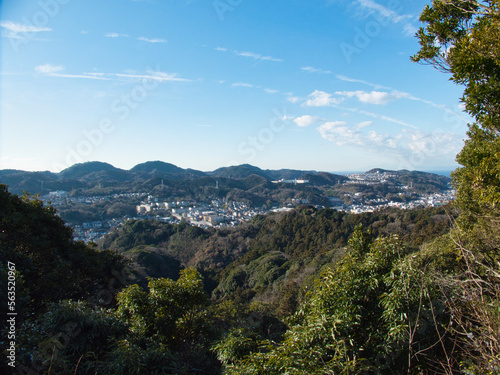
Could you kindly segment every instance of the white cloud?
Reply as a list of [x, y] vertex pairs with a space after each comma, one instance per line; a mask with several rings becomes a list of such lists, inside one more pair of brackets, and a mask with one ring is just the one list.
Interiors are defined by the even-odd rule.
[[418, 32], [418, 28], [415, 26], [409, 23], [406, 23], [404, 26], [403, 31], [406, 37], [407, 36], [413, 36]]
[[168, 42], [164, 39], [158, 38], [149, 39], [151, 38], [142, 37], [138, 37], [137, 40], [146, 41], [144, 42], [153, 43], [165, 43]]
[[399, 133], [391, 134], [382, 133], [375, 130], [364, 131], [363, 129], [368, 126], [369, 121], [360, 123], [352, 127], [343, 121], [332, 121], [320, 125], [317, 130], [323, 138], [333, 143], [338, 146], [354, 146], [373, 153], [384, 154], [392, 158], [412, 155], [425, 158], [435, 158], [441, 156], [452, 157], [461, 149], [462, 143], [459, 135], [453, 133], [437, 132], [425, 132], [419, 129], [403, 129]]
[[286, 100], [292, 103], [294, 103], [294, 104], [299, 102], [300, 100], [300, 98], [295, 96], [288, 96]]
[[398, 94], [376, 91], [367, 92], [365, 91], [346, 91], [342, 92], [336, 92], [335, 94], [348, 97], [352, 97], [354, 96], [358, 98], [361, 102], [366, 103], [379, 105], [383, 105], [400, 98]]
[[234, 51], [235, 54], [239, 56], [245, 57], [252, 58], [256, 60], [269, 61], [279, 62], [283, 62], [284, 60], [282, 59], [269, 56], [264, 56], [260, 54], [252, 52], [245, 51], [243, 52]]
[[[383, 105], [406, 96], [402, 93], [394, 92], [391, 93], [379, 91], [374, 91], [368, 92], [359, 90], [357, 91], [349, 91], [335, 92], [335, 95], [348, 98], [355, 97], [361, 102], [370, 104]], [[306, 106], [330, 106], [340, 104], [344, 99], [333, 97], [332, 94], [319, 90], [316, 90], [309, 95], [305, 103]]]
[[363, 110], [354, 110], [354, 112], [357, 112], [373, 118], [380, 119], [389, 122], [397, 124], [408, 128], [417, 129], [417, 126], [411, 124], [388, 116], [382, 115], [376, 113], [370, 112]]
[[136, 80], [152, 80], [162, 82], [172, 81], [183, 82], [190, 82], [193, 80], [179, 77], [176, 73], [169, 73], [157, 71], [147, 71], [147, 74], [117, 74], [119, 73], [110, 74], [110, 76], [122, 77], [123, 78], [128, 78]]
[[307, 67], [301, 67], [301, 70], [311, 73], [332, 74], [332, 72], [327, 70], [318, 69], [310, 66], [305, 66]]
[[365, 121], [358, 123], [355, 127], [355, 129], [359, 129], [358, 130], [372, 125], [372, 121]]
[[358, 2], [363, 8], [371, 10], [377, 12], [381, 17], [390, 19], [394, 23], [398, 23], [405, 20], [414, 17], [411, 15], [401, 15], [394, 11], [372, 0], [358, 0]]
[[60, 65], [56, 65], [46, 64], [44, 65], [42, 65], [35, 67], [35, 70], [42, 73], [47, 74], [51, 74], [56, 73], [60, 71], [64, 70], [64, 66]]
[[100, 77], [95, 75], [81, 74], [70, 74], [54, 73], [50, 73], [49, 75], [54, 77], [69, 78], [92, 79], [97, 80], [111, 80], [110, 78]]
[[191, 79], [181, 78], [177, 74], [158, 71], [147, 71], [146, 74], [113, 73], [109, 73], [95, 72], [79, 74], [68, 74], [58, 73], [65, 68], [62, 66], [55, 66], [48, 64], [45, 65], [37, 66], [35, 70], [53, 77], [70, 78], [92, 79], [97, 80], [121, 80], [125, 79], [135, 81], [140, 81], [149, 80], [161, 82], [175, 81], [180, 82], [191, 82]]
[[391, 91], [391, 94], [397, 97], [424, 103], [432, 107], [440, 109], [459, 119], [464, 122], [464, 124], [468, 123], [470, 120], [465, 117], [460, 113], [458, 113], [448, 108], [444, 105], [436, 103], [432, 101], [417, 97], [409, 93], [404, 92], [396, 90], [392, 88], [353, 78], [341, 75], [337, 75], [336, 77], [341, 80], [348, 82], [359, 83], [373, 87], [376, 91], [381, 89]]
[[415, 154], [444, 154], [457, 153], [462, 145], [461, 139], [457, 134], [440, 132], [434, 132], [430, 133], [419, 130], [405, 130], [403, 132], [404, 140], [408, 149]]
[[391, 9], [391, 3], [393, 8], [400, 5], [398, 2], [388, 3], [389, 7], [384, 6], [380, 4], [373, 0], [357, 0], [357, 4], [359, 4], [363, 10], [367, 10], [368, 14], [375, 13], [379, 20], [378, 20], [381, 25], [385, 25], [387, 21], [388, 21], [394, 24], [404, 23], [403, 30], [403, 34], [406, 36], [414, 36], [418, 29], [412, 24], [407, 20], [413, 19], [415, 17], [410, 14], [399, 14], [395, 9]]
[[358, 124], [352, 128], [348, 126], [346, 122], [342, 121], [335, 121], [331, 122], [327, 122], [316, 128], [323, 138], [332, 142], [339, 146], [350, 145], [373, 150], [386, 150], [395, 148], [397, 144], [394, 139], [387, 135], [373, 130], [366, 132], [361, 131], [359, 125], [364, 123]]
[[298, 126], [302, 127], [306, 127], [314, 124], [318, 122], [319, 120], [319, 118], [315, 116], [305, 115], [298, 117], [293, 120]]
[[330, 121], [332, 122], [327, 122], [321, 125], [317, 128], [318, 131], [324, 139], [334, 142], [338, 145], [343, 145], [351, 143], [357, 143], [358, 134], [348, 127], [346, 122], [342, 121]]
[[[284, 60], [283, 59], [270, 56], [265, 56], [258, 53], [247, 51], [239, 51], [233, 50], [231, 51], [234, 55], [253, 59], [255, 60], [266, 61], [283, 62]], [[216, 51], [223, 52], [227, 52], [228, 50], [227, 48], [218, 46], [220, 47], [217, 47], [213, 49]]]
[[362, 102], [367, 103], [381, 105], [386, 104], [399, 98], [395, 97], [397, 96], [384, 92], [374, 91], [370, 92], [362, 92], [357, 94], [358, 99]]
[[336, 75], [336, 79], [337, 78], [343, 81], [355, 83], [359, 83], [373, 87], [376, 90], [383, 89], [388, 90], [392, 90], [391, 88], [376, 84], [368, 82], [368, 81], [358, 79], [349, 77], [342, 75]]
[[237, 83], [233, 83], [232, 86], [235, 87], [247, 87], [252, 88], [255, 86], [253, 85], [248, 83], [238, 82]]
[[278, 93], [278, 90], [271, 89], [267, 88], [264, 88], [264, 91], [267, 93], [271, 94]]
[[305, 103], [305, 105], [308, 106], [320, 107], [323, 106], [330, 106], [341, 103], [341, 99], [333, 98], [332, 95], [326, 92], [318, 90], [316, 90], [307, 97], [309, 98]]
[[262, 57], [260, 54], [258, 54], [250, 52], [237, 52], [236, 54], [240, 56], [254, 58], [254, 59], [258, 59]]
[[52, 31], [52, 29], [48, 27], [41, 27], [16, 23], [9, 21], [2, 21], [4, 22], [0, 22], [0, 27], [4, 28], [14, 34], [21, 33], [34, 33], [41, 32]]
[[128, 35], [126, 34], [112, 33], [108, 33], [104, 36], [112, 38], [124, 37], [128, 37]]

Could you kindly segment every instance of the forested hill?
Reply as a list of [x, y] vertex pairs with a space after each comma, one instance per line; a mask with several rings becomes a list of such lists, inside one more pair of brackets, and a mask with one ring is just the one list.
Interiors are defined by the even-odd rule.
[[[74, 165], [58, 173], [46, 172], [29, 172], [17, 170], [0, 170], [0, 183], [8, 185], [11, 192], [21, 195], [23, 191], [33, 194], [45, 195], [52, 191], [61, 190], [83, 195], [118, 193], [141, 192], [161, 186], [169, 187], [171, 192], [175, 194], [186, 188], [191, 189], [202, 187], [215, 187], [218, 179], [221, 187], [229, 188], [234, 187], [247, 191], [265, 182], [269, 184], [273, 181], [279, 181], [308, 180], [311, 186], [332, 186], [349, 181], [349, 177], [333, 173], [312, 171], [284, 169], [278, 170], [265, 170], [246, 164], [235, 166], [220, 168], [210, 172], [204, 172], [192, 169], [183, 169], [172, 164], [160, 161], [150, 161], [135, 166], [129, 170], [119, 169], [107, 163], [99, 162], [88, 162]], [[415, 188], [426, 185], [427, 187], [434, 186], [434, 193], [447, 188], [451, 180], [447, 177], [430, 173], [411, 171], [387, 171], [389, 177], [387, 182], [394, 184], [414, 184]], [[247, 180], [251, 177], [255, 178], [253, 183], [242, 187], [240, 181]], [[256, 175], [262, 180], [255, 180]]]
[[[185, 374], [258, 373], [259, 361], [269, 357], [270, 363], [282, 363], [270, 373], [279, 374], [285, 361], [289, 365], [323, 368], [320, 363], [307, 359], [310, 344], [328, 357], [340, 342], [322, 331], [332, 332], [331, 324], [338, 325], [337, 335], [348, 335], [351, 329], [353, 342], [344, 348], [346, 355], [355, 352], [363, 361], [378, 358], [383, 344], [399, 345], [397, 355], [386, 373], [394, 374], [401, 361], [406, 369], [407, 345], [385, 339], [388, 333], [405, 327], [406, 321], [400, 322], [392, 316], [410, 316], [420, 324], [431, 315], [428, 305], [419, 307], [419, 291], [425, 279], [412, 281], [411, 286], [398, 285], [435, 270], [452, 271], [457, 261], [456, 253], [450, 249], [449, 232], [456, 214], [451, 206], [404, 211], [391, 209], [358, 215], [304, 205], [291, 211], [261, 215], [235, 228], [203, 229], [185, 224], [170, 224], [152, 220], [130, 221], [105, 237], [97, 247], [73, 241], [69, 230], [51, 207], [27, 196], [21, 198], [11, 194], [1, 185], [0, 202], [3, 209], [0, 213], [0, 286], [7, 289], [6, 281], [15, 268], [17, 325], [16, 337], [18, 369], [27, 372], [61, 374], [71, 373], [126, 374]], [[420, 348], [433, 354], [432, 359], [442, 360], [441, 347], [434, 345], [444, 330], [428, 332], [424, 329], [414, 334]], [[292, 341], [299, 345], [288, 353], [277, 354], [274, 350], [286, 349]], [[449, 315], [440, 310], [436, 317], [441, 325]], [[331, 366], [348, 366], [348, 360], [338, 359]], [[304, 338], [289, 338], [300, 329], [304, 329]], [[9, 307], [7, 296], [1, 294], [0, 305]], [[2, 334], [7, 335], [8, 328], [4, 322], [0, 327]], [[340, 284], [324, 288], [325, 283], [334, 281]], [[424, 315], [411, 315], [420, 309]], [[253, 358], [260, 352], [267, 357]], [[429, 366], [422, 358], [418, 363]], [[9, 371], [5, 364], [0, 370]]]
[[[115, 251], [134, 261], [139, 283], [146, 286], [146, 276], [175, 278], [182, 267], [195, 267], [205, 275], [207, 290], [216, 298], [228, 298], [249, 302], [257, 300], [269, 302], [283, 314], [290, 314], [296, 304], [299, 290], [318, 277], [324, 266], [331, 265], [342, 256], [348, 241], [358, 224], [368, 229], [373, 237], [398, 235], [408, 248], [416, 250], [422, 244], [449, 231], [454, 216], [450, 207], [432, 208], [407, 211], [393, 209], [357, 215], [326, 209], [316, 209], [310, 206], [301, 206], [289, 213], [274, 213], [258, 217], [235, 228], [213, 229], [203, 229], [182, 223], [175, 225], [153, 220], [129, 221], [99, 242], [102, 248]], [[283, 295], [296, 302], [287, 307], [283, 306]]]
[[[71, 230], [51, 207], [28, 195], [17, 196], [0, 184], [0, 304], [4, 318], [0, 321], [1, 374], [193, 375], [366, 374], [370, 375], [437, 374], [500, 374], [500, 111], [500, 50], [498, 1], [434, 1], [422, 10], [417, 36], [421, 47], [411, 60], [432, 65], [450, 74], [452, 81], [465, 87], [462, 99], [466, 112], [475, 119], [456, 161], [462, 166], [453, 173], [456, 199], [450, 206], [402, 211], [388, 210], [356, 215], [304, 205], [290, 212], [258, 216], [237, 228], [201, 229], [182, 223], [174, 225], [153, 221], [129, 221], [97, 245], [74, 241]], [[182, 184], [185, 192], [198, 177], [199, 171], [180, 171], [174, 166], [155, 163], [142, 166], [135, 172], [120, 170], [104, 163], [77, 165], [61, 174], [0, 171], [0, 181], [33, 192], [42, 189], [88, 191], [119, 190], [123, 186], [155, 189], [167, 177]], [[441, 180], [421, 173], [374, 170], [338, 185], [347, 190], [365, 187], [367, 195], [383, 189], [438, 189]], [[222, 170], [223, 176], [204, 175], [198, 178], [249, 186], [255, 182], [263, 192], [273, 184], [270, 174], [245, 165], [243, 170]], [[294, 172], [287, 170], [285, 179], [296, 179]], [[185, 173], [198, 176], [193, 180], [180, 178]], [[209, 197], [214, 191], [199, 185]]]

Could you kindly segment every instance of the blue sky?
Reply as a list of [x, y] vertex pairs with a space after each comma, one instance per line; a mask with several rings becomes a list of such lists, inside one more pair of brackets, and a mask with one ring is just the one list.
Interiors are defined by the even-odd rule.
[[291, 168], [330, 171], [363, 171], [371, 168], [431, 170], [454, 169], [455, 155], [462, 147], [469, 119], [461, 110], [460, 99], [463, 90], [431, 67], [411, 63], [409, 57], [418, 51], [418, 41], [413, 35], [420, 25], [418, 17], [426, 1], [372, 0], [272, 0], [58, 0], [14, 1], [0, 2], [0, 169], [47, 170], [58, 171], [78, 162], [99, 160], [126, 170], [143, 161], [162, 160], [186, 168], [212, 170], [219, 167], [247, 163], [267, 169]]

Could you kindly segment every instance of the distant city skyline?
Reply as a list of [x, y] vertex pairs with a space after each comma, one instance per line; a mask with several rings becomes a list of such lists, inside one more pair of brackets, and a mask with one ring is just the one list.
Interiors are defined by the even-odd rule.
[[1, 2], [0, 10], [0, 168], [57, 172], [76, 163], [101, 160], [124, 170], [149, 160], [161, 160], [181, 167], [209, 171], [225, 166], [249, 164], [265, 169], [292, 169], [334, 172], [368, 170], [372, 168], [447, 171], [456, 168], [455, 155], [462, 147], [470, 118], [462, 110], [460, 99], [463, 89], [449, 81], [450, 77], [427, 66], [411, 63], [409, 57], [418, 51], [418, 42], [414, 35], [420, 25], [418, 18], [427, 1], [406, 2], [373, 0], [304, 2], [299, 0], [209, 1], [110, 0], [105, 2], [74, 0]]

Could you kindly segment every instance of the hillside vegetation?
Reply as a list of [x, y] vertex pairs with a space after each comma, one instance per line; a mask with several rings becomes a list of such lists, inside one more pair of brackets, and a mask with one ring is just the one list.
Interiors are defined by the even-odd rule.
[[[289, 213], [263, 215], [235, 229], [205, 230], [184, 224], [172, 225], [151, 221], [130, 221], [103, 240], [99, 247], [73, 241], [71, 231], [49, 206], [28, 195], [18, 197], [0, 185], [0, 288], [7, 291], [7, 279], [15, 277], [16, 293], [0, 293], [2, 310], [17, 311], [14, 349], [8, 347], [5, 339], [14, 332], [3, 318], [0, 335], [5, 357], [14, 353], [14, 362], [0, 362], [0, 372], [33, 374], [413, 374], [500, 374], [500, 139], [500, 43], [498, 37], [500, 14], [498, 1], [435, 1], [424, 9], [420, 17], [424, 25], [417, 34], [422, 47], [412, 60], [430, 64], [450, 74], [453, 81], [465, 87], [463, 102], [476, 123], [471, 124], [465, 146], [456, 158], [461, 166], [453, 174], [458, 198], [452, 207], [405, 211], [389, 210], [354, 216], [331, 210], [301, 206]], [[119, 179], [122, 173], [106, 166], [106, 171]]]

